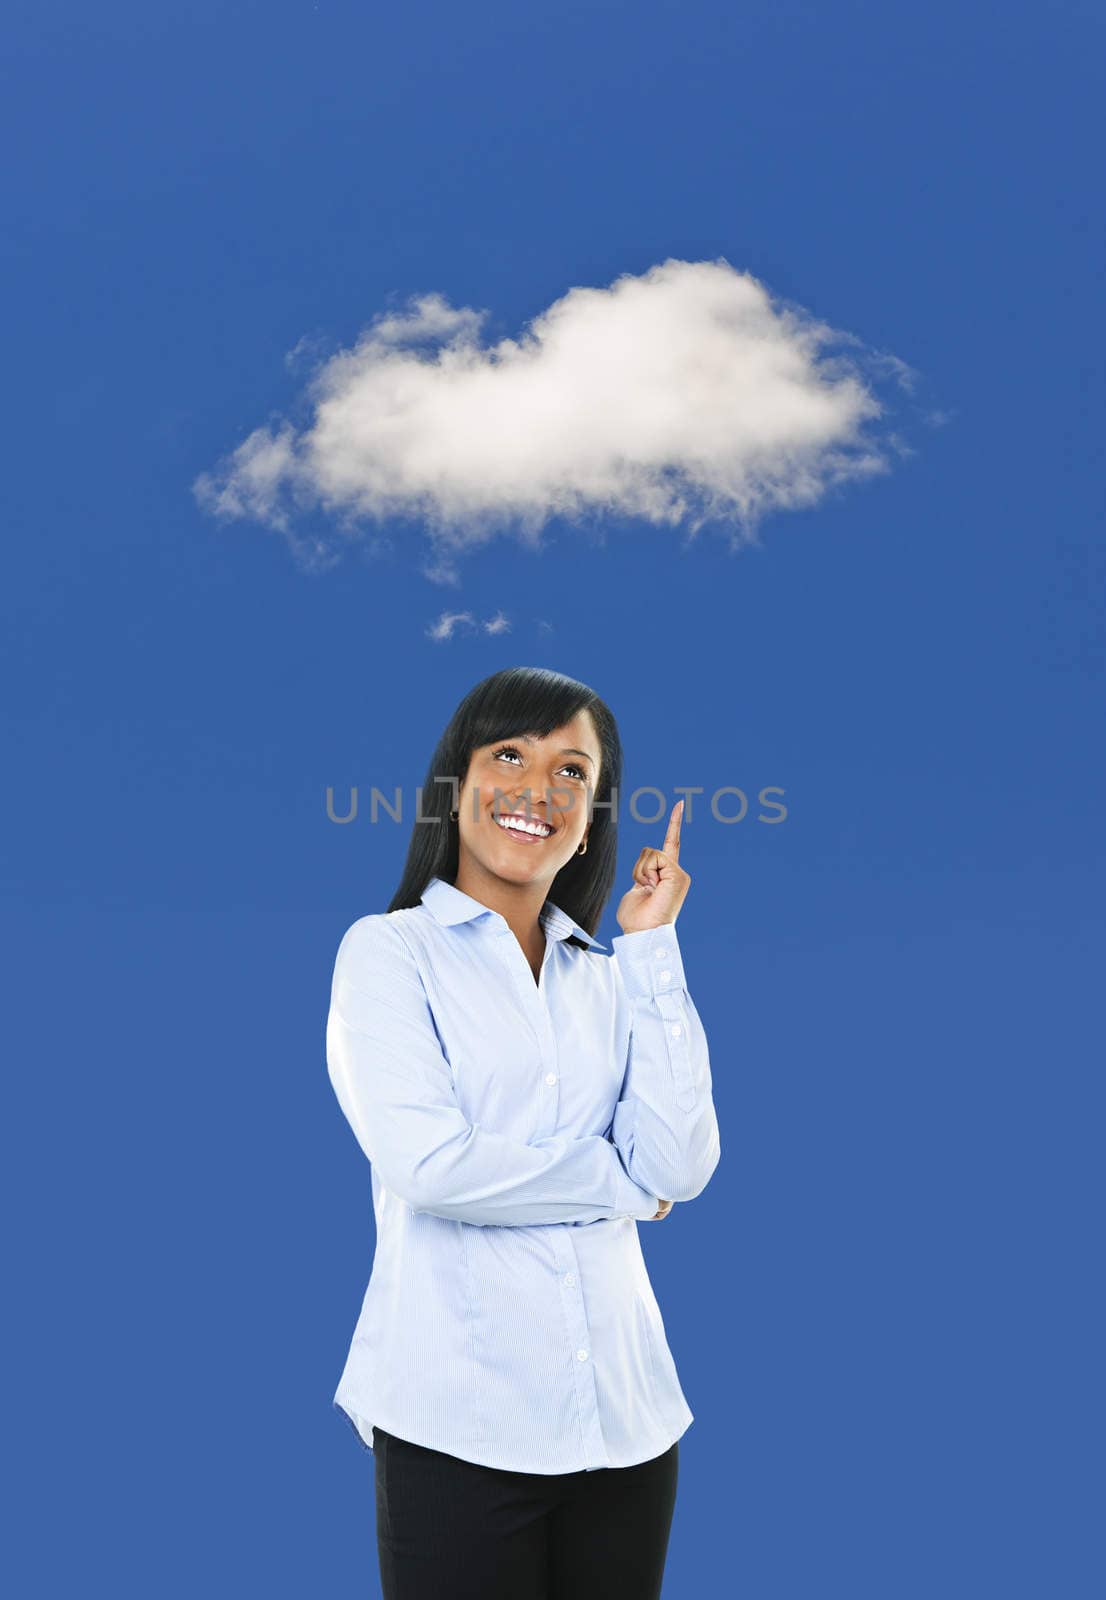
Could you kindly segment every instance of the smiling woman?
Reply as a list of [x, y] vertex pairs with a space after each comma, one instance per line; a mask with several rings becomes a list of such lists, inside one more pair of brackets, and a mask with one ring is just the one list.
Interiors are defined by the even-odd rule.
[[548, 670], [512, 668], [483, 681], [460, 704], [431, 759], [424, 821], [414, 829], [402, 882], [387, 911], [360, 917], [340, 940], [327, 1023], [327, 1068], [340, 1105], [370, 1163], [377, 1238], [372, 1273], [334, 1401], [375, 1457], [378, 1550], [385, 1597], [522, 1596], [659, 1595], [676, 1490], [679, 1439], [691, 1421], [640, 1247], [636, 1222], [663, 1218], [673, 1200], [693, 1200], [709, 1181], [720, 1155], [706, 1036], [687, 988], [675, 923], [691, 881], [679, 860], [681, 803], [673, 809], [663, 846], [642, 850], [620, 903], [612, 956], [594, 935], [616, 875], [617, 815], [608, 802], [621, 780], [621, 748], [612, 713], [584, 684]]

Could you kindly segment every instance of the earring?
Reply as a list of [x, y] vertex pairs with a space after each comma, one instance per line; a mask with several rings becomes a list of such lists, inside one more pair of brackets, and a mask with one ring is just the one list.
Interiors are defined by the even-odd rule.
[[450, 820], [457, 821], [459, 817], [459, 810], [451, 810], [449, 814]]
[[577, 849], [576, 853], [580, 855], [586, 854], [587, 848], [587, 840], [585, 838]]

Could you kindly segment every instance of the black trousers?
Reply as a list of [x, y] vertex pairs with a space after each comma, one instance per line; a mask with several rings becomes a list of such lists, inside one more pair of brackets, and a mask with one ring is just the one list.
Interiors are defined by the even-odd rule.
[[677, 1487], [678, 1441], [653, 1460], [623, 1468], [607, 1468], [548, 1475], [491, 1468], [413, 1443], [373, 1427], [378, 1552], [384, 1600], [659, 1600]]

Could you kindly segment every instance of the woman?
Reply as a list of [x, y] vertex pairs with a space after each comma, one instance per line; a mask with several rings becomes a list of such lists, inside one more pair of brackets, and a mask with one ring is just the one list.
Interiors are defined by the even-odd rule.
[[460, 703], [431, 760], [402, 882], [387, 912], [363, 916], [347, 930], [337, 951], [327, 1028], [328, 1072], [340, 1105], [370, 1163], [377, 1237], [372, 1272], [334, 1402], [375, 1456], [378, 1555], [385, 1600], [615, 1600], [659, 1597], [677, 1482], [679, 1438], [691, 1422], [640, 1248], [637, 1225], [702, 1192], [720, 1157], [706, 1039], [686, 985], [674, 924], [691, 882], [679, 859], [681, 800], [672, 810], [663, 847], [642, 850], [619, 908], [612, 956], [593, 935], [615, 880], [621, 745], [611, 711], [587, 686], [553, 671], [513, 667], [483, 680]]

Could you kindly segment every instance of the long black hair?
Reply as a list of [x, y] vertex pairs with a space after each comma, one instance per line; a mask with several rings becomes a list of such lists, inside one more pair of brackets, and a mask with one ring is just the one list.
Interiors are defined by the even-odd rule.
[[512, 666], [495, 673], [474, 686], [458, 705], [434, 752], [423, 786], [419, 815], [430, 820], [415, 822], [401, 882], [387, 908], [389, 912], [416, 906], [433, 876], [454, 884], [459, 864], [459, 828], [449, 815], [467, 775], [473, 751], [498, 739], [526, 734], [543, 739], [585, 709], [591, 716], [599, 739], [601, 758], [585, 855], [574, 854], [554, 878], [548, 897], [593, 937], [614, 884], [617, 860], [617, 810], [609, 801], [622, 789], [622, 748], [615, 720], [606, 703], [586, 684], [551, 669]]

